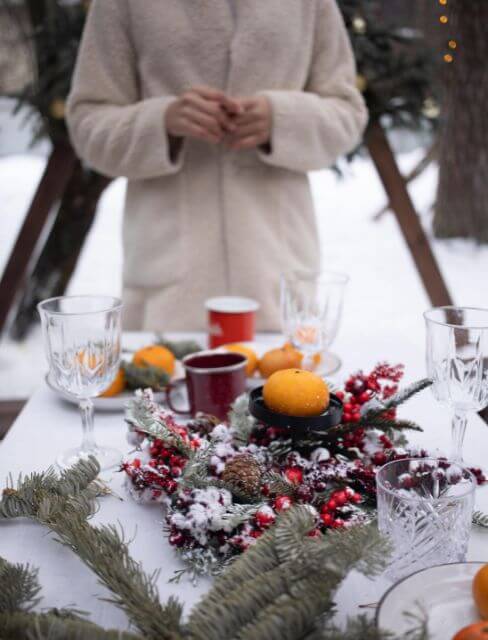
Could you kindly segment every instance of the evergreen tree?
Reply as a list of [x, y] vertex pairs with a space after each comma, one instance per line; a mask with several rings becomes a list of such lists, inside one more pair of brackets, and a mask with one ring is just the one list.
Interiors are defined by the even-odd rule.
[[440, 134], [439, 155], [440, 173], [434, 223], [434, 229], [437, 237], [470, 237], [482, 242], [488, 242], [488, 129], [486, 125], [486, 105], [488, 101], [488, 75], [486, 69], [486, 62], [488, 55], [488, 40], [486, 36], [486, 27], [488, 20], [488, 2], [484, 0], [449, 0], [445, 14], [448, 19], [446, 39], [447, 62], [445, 70], [445, 80], [444, 117]]

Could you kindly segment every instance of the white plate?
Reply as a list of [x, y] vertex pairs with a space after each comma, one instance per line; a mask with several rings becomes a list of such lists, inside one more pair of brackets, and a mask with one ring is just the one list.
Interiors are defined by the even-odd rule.
[[[129, 390], [112, 397], [98, 397], [93, 400], [94, 406], [97, 411], [113, 412], [118, 411], [124, 411], [129, 400], [133, 399], [134, 392]], [[58, 387], [52, 378], [50, 373], [45, 374], [45, 380], [49, 388], [58, 395], [71, 404], [78, 405], [78, 401]], [[184, 370], [180, 361], [175, 361], [175, 371], [172, 377], [173, 380], [184, 376]], [[166, 394], [163, 392], [155, 392], [154, 397], [156, 402], [164, 404]]]
[[383, 597], [378, 607], [376, 621], [379, 628], [400, 637], [416, 626], [415, 622], [405, 616], [406, 612], [419, 615], [422, 611], [426, 612], [428, 620], [429, 640], [449, 640], [461, 629], [480, 620], [472, 595], [472, 582], [476, 573], [486, 563], [480, 562], [469, 562], [441, 565], [420, 571], [396, 583]]

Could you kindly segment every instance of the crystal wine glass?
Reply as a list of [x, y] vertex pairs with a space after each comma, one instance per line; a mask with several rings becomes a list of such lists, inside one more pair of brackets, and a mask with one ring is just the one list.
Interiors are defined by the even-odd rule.
[[78, 400], [82, 419], [83, 435], [81, 446], [67, 451], [58, 457], [57, 462], [61, 468], [66, 468], [91, 455], [96, 457], [102, 469], [113, 467], [121, 460], [121, 454], [116, 449], [101, 447], [96, 444], [94, 437], [94, 408], [92, 400], [107, 388], [113, 380], [118, 370], [120, 362], [121, 314], [122, 303], [119, 299], [106, 296], [74, 296], [48, 299], [37, 305], [41, 320], [46, 354], [50, 369], [49, 374], [53, 383], [61, 390]]
[[314, 356], [319, 353], [321, 357], [321, 374], [325, 375], [335, 372], [340, 366], [341, 360], [334, 354], [327, 351], [336, 336], [341, 320], [345, 288], [350, 278], [346, 274], [327, 271], [319, 272], [292, 272], [281, 277], [281, 309], [283, 332], [294, 347], [305, 355], [304, 367], [314, 369]]
[[429, 377], [433, 380], [432, 390], [435, 397], [439, 402], [450, 407], [453, 413], [452, 426], [452, 447], [451, 460], [462, 461], [462, 448], [467, 422], [468, 413], [483, 410], [488, 404], [488, 309], [467, 308], [447, 306], [432, 309], [424, 314], [427, 332], [427, 368]]

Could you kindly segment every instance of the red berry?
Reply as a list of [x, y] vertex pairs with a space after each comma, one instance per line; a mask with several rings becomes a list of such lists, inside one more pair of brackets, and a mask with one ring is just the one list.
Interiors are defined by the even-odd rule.
[[347, 423], [351, 422], [352, 414], [345, 412], [344, 411], [343, 418], [343, 423]]
[[349, 414], [353, 412], [354, 408], [353, 404], [349, 402], [344, 404], [344, 412]]
[[325, 526], [331, 526], [334, 520], [332, 515], [329, 513], [322, 513], [320, 517], [322, 521]]
[[171, 468], [171, 475], [176, 478], [177, 477], [181, 476], [182, 472], [182, 471], [181, 467], [177, 466], [175, 466]]
[[270, 489], [269, 484], [263, 484], [261, 488], [261, 491], [262, 495], [267, 496], [269, 495], [270, 491]]
[[173, 480], [167, 480], [165, 484], [165, 489], [168, 494], [171, 494], [175, 492], [177, 488], [177, 482], [176, 482]]
[[293, 484], [300, 484], [303, 480], [303, 473], [301, 469], [297, 467], [290, 467], [285, 470], [285, 475], [289, 482]]
[[308, 533], [307, 536], [313, 538], [317, 538], [321, 537], [321, 533], [319, 529], [314, 529]]
[[169, 538], [169, 543], [174, 546], [180, 547], [183, 546], [184, 542], [184, 536], [181, 532], [177, 532], [175, 533], [170, 535]]
[[357, 504], [361, 502], [362, 500], [362, 498], [360, 494], [358, 493], [354, 493], [350, 498], [351, 501]]
[[335, 528], [341, 528], [343, 527], [345, 523], [343, 519], [338, 518], [333, 521], [332, 526]]
[[276, 511], [280, 512], [284, 511], [288, 509], [292, 506], [292, 502], [290, 498], [287, 496], [278, 496], [275, 500], [275, 504], [274, 504]]
[[369, 393], [370, 392], [364, 391], [365, 392], [361, 393], [358, 399], [361, 404], [364, 404], [369, 401], [371, 397]]
[[334, 499], [330, 499], [327, 503], [327, 506], [328, 510], [333, 511], [338, 507], [337, 503]]
[[135, 458], [134, 460], [133, 458], [132, 464], [134, 468], [140, 468], [141, 466], [141, 460], [139, 458]]
[[372, 459], [373, 463], [378, 466], [384, 465], [387, 461], [387, 459], [386, 455], [382, 452], [377, 452], [373, 455]]
[[255, 520], [259, 527], [264, 528], [269, 526], [274, 523], [276, 517], [271, 507], [264, 506], [257, 511], [255, 515]]
[[345, 396], [345, 393], [342, 391], [337, 391], [335, 394], [338, 399], [343, 400]]
[[345, 492], [341, 491], [336, 494], [334, 498], [335, 502], [340, 506], [342, 506], [346, 504], [348, 500], [347, 496]]
[[254, 538], [256, 539], [260, 537], [263, 533], [263, 531], [259, 530], [256, 529], [256, 530], [251, 531], [249, 535]]

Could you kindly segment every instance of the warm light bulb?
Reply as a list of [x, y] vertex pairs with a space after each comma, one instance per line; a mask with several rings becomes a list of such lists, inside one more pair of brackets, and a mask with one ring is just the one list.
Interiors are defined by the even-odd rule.
[[448, 16], [444, 15], [443, 15], [439, 17], [441, 24], [447, 24], [448, 22]]
[[453, 56], [450, 54], [445, 54], [444, 57], [444, 61], [447, 63], [452, 63], [453, 61]]
[[457, 42], [454, 40], [450, 40], [448, 44], [451, 49], [456, 49], [457, 47]]
[[439, 0], [439, 3], [444, 6], [446, 6], [448, 2], [448, 0]]

